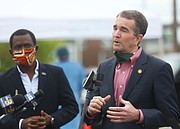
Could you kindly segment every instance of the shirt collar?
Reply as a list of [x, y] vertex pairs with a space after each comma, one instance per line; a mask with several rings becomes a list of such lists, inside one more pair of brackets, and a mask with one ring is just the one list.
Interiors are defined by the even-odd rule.
[[142, 51], [142, 47], [139, 47], [139, 48], [130, 59], [131, 65], [134, 65], [139, 57]]
[[[38, 74], [39, 67], [39, 63], [37, 59], [36, 58], [36, 63], [35, 74]], [[18, 70], [18, 72], [19, 72], [21, 76], [26, 74], [27, 73], [23, 73], [20, 69], [18, 65], [16, 66]]]

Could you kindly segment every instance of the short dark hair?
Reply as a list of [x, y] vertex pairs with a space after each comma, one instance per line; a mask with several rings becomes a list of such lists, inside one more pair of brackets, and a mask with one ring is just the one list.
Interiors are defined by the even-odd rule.
[[69, 52], [67, 48], [66, 47], [62, 47], [58, 49], [57, 52], [57, 56], [61, 57], [62, 56], [69, 56]]
[[135, 21], [134, 35], [142, 34], [144, 36], [146, 33], [148, 26], [148, 22], [145, 16], [140, 12], [136, 10], [125, 10], [121, 12], [120, 12], [117, 16], [116, 18], [120, 16], [121, 17], [128, 19], [131, 19]]
[[20, 30], [16, 30], [10, 37], [9, 44], [10, 42], [10, 46], [12, 49], [13, 40], [14, 36], [19, 36], [29, 34], [32, 39], [33, 42], [36, 47], [36, 38], [34, 34], [30, 31], [26, 29], [18, 29]]

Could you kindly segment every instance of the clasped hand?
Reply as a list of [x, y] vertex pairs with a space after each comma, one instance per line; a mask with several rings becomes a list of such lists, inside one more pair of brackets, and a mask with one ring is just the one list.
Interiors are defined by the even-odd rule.
[[[125, 106], [121, 107], [117, 106], [113, 107], [109, 107], [107, 111], [106, 117], [110, 119], [110, 121], [111, 121], [115, 123], [126, 122], [139, 121], [139, 110], [134, 107], [130, 102], [125, 100], [120, 96], [119, 98], [119, 102]], [[93, 98], [90, 102], [89, 106], [88, 107], [88, 114], [90, 117], [96, 115], [96, 114], [101, 112], [102, 107], [111, 97], [112, 96], [108, 95], [104, 98], [103, 98], [99, 96], [97, 96], [93, 97]]]
[[47, 128], [45, 127], [51, 123], [51, 119], [52, 117], [43, 111], [41, 111], [41, 116], [34, 116], [27, 118], [22, 121], [22, 125], [20, 126], [24, 129], [42, 129]]

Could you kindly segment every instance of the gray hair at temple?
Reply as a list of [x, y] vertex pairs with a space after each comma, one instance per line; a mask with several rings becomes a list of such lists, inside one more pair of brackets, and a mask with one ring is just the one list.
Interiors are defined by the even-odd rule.
[[148, 26], [148, 22], [145, 16], [140, 12], [136, 10], [125, 10], [121, 12], [116, 16], [116, 18], [118, 17], [122, 17], [127, 19], [131, 19], [135, 21], [134, 35], [137, 36], [138, 34], [142, 34], [144, 36], [146, 33]]

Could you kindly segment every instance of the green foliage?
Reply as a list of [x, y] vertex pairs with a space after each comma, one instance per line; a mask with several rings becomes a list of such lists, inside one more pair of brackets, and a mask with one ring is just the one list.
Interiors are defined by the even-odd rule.
[[0, 73], [15, 65], [15, 64], [12, 60], [12, 58], [9, 52], [9, 44], [7, 43], [0, 43]]
[[39, 41], [38, 40], [38, 45], [39, 47], [37, 55], [37, 59], [40, 59], [38, 60], [44, 63], [49, 63], [49, 64], [53, 62], [55, 58], [55, 51], [57, 47], [58, 49], [58, 47], [63, 45], [64, 43], [64, 41], [56, 40], [46, 40], [42, 41], [43, 40]]
[[[48, 63], [50, 64], [54, 61], [55, 57], [54, 54], [55, 56], [55, 50], [61, 46], [64, 45], [64, 41], [60, 40], [40, 40], [36, 42], [39, 47], [37, 54], [37, 59], [42, 62], [44, 63]], [[10, 54], [9, 53], [9, 44], [7, 43], [0, 43], [0, 73], [1, 73], [9, 69], [14, 66], [15, 66], [15, 64], [12, 60], [12, 58]]]

